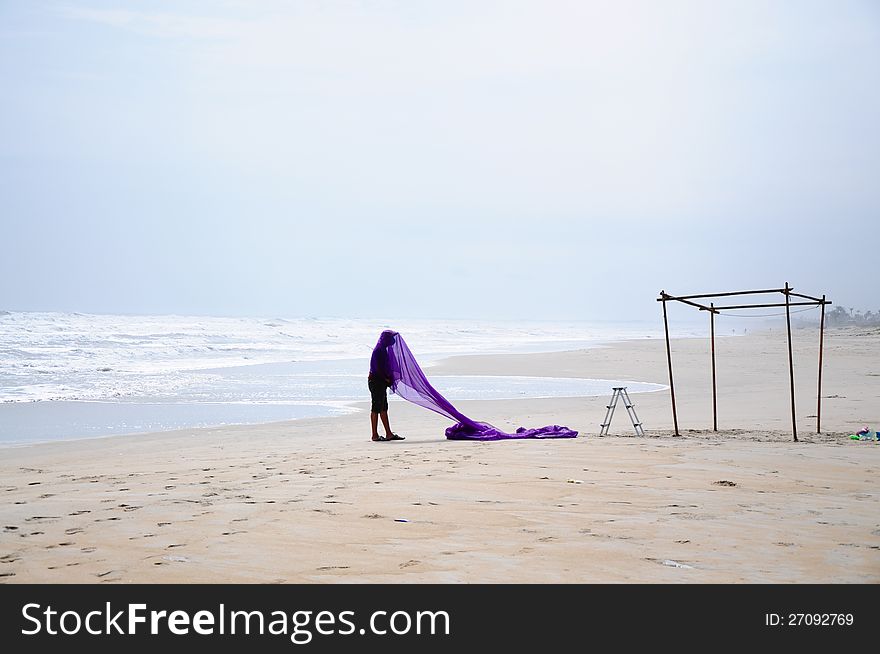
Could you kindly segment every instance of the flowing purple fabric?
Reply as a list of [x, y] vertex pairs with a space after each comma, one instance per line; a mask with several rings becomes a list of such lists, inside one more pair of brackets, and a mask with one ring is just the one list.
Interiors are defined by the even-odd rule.
[[515, 433], [506, 433], [487, 423], [474, 421], [461, 413], [436, 390], [431, 385], [400, 334], [390, 330], [382, 332], [371, 357], [370, 376], [387, 379], [392, 392], [409, 401], [445, 416], [457, 422], [445, 430], [446, 438], [454, 440], [491, 440], [533, 438], [575, 438], [578, 432], [563, 426], [553, 425], [532, 429], [518, 428]]

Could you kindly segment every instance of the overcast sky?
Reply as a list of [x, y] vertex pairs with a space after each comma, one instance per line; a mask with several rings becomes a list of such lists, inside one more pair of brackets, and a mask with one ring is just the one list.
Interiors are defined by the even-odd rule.
[[280, 316], [650, 319], [657, 315], [657, 292], [683, 293], [791, 285], [851, 307], [880, 309], [880, 2], [749, 2], [427, 1], [55, 2], [2, 0], [0, 4], [0, 309]]

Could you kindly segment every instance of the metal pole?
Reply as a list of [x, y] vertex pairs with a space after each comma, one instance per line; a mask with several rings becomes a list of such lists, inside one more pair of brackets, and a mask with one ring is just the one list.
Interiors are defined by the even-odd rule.
[[821, 433], [821, 405], [823, 354], [824, 331], [825, 313], [825, 294], [822, 298], [820, 328], [819, 366], [818, 373], [817, 414], [817, 433]]
[[[785, 289], [763, 289], [761, 290], [737, 291], [732, 292], [714, 293], [680, 296], [669, 296], [670, 299], [680, 300], [683, 299], [693, 299], [717, 297], [725, 297], [741, 295], [766, 294], [779, 292], [783, 292]], [[794, 290], [793, 288], [788, 290]]]
[[795, 400], [795, 394], [791, 332], [789, 286], [788, 282], [786, 282], [784, 292], [786, 299], [786, 315], [788, 342], [790, 377], [791, 409], [793, 436], [793, 441], [798, 443], [796, 423]]
[[[671, 296], [667, 296], [667, 300], [673, 300], [699, 308], [701, 310], [708, 310], [707, 306], [685, 299], [681, 299]], [[658, 301], [662, 301], [662, 299], [658, 299]]]
[[661, 291], [661, 297], [662, 301], [666, 344], [668, 365], [671, 396], [675, 435], [680, 436], [678, 427], [676, 407], [673, 378], [673, 374], [671, 358], [671, 351], [669, 335], [668, 323], [666, 305], [666, 295], [664, 291]]
[[794, 297], [798, 297], [814, 301], [817, 304], [822, 301], [818, 298], [811, 296], [803, 294], [796, 293], [794, 292], [790, 292], [790, 295]]
[[[717, 311], [736, 309], [758, 308], [781, 307], [787, 306], [785, 303], [752, 303], [754, 304], [736, 305], [725, 305], [716, 307]], [[791, 302], [789, 306], [817, 306], [821, 304], [821, 301], [807, 301], [803, 302]], [[711, 310], [707, 307], [701, 307], [701, 310], [707, 311]]]
[[712, 383], [713, 399], [713, 430], [717, 432], [718, 431], [717, 420], [717, 403], [716, 380], [715, 342], [714, 315], [715, 315], [714, 304], [710, 304], [711, 309], [710, 314], [711, 342]]

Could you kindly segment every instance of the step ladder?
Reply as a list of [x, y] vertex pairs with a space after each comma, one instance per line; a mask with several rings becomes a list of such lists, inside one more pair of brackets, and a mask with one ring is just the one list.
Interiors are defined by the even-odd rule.
[[626, 387], [613, 387], [613, 392], [611, 401], [607, 408], [606, 416], [601, 426], [600, 436], [607, 435], [618, 399], [622, 399], [631, 420], [637, 436], [645, 436], [644, 431], [635, 412], [634, 406], [629, 398]]

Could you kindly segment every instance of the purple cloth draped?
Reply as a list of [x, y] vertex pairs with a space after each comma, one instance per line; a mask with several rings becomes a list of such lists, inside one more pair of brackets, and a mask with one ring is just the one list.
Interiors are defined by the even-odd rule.
[[445, 430], [446, 438], [456, 440], [492, 440], [530, 438], [569, 438], [576, 437], [578, 432], [563, 426], [553, 425], [532, 429], [518, 428], [515, 433], [506, 433], [487, 423], [474, 421], [461, 413], [436, 390], [431, 385], [400, 334], [390, 330], [382, 332], [371, 357], [370, 372], [371, 376], [389, 379], [391, 391], [406, 400], [445, 416], [457, 422]]

